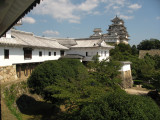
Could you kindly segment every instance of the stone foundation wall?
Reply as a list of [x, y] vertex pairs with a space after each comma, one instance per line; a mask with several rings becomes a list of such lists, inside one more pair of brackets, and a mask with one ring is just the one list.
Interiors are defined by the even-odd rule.
[[16, 72], [17, 76], [19, 79], [23, 79], [28, 78], [31, 74], [32, 72], [39, 63], [34, 64], [32, 63], [28, 64], [24, 64], [16, 65]]
[[122, 71], [122, 87], [125, 88], [129, 88], [133, 87], [133, 82], [132, 77], [131, 70], [127, 70], [129, 71]]
[[4, 82], [17, 80], [16, 69], [16, 65], [11, 65], [13, 66], [7, 66], [3, 67], [5, 66], [0, 67], [0, 82]]
[[35, 67], [41, 63], [30, 63], [28, 64], [19, 64], [10, 66], [0, 67], [0, 82], [4, 83], [2, 82], [14, 81], [20, 79], [27, 79], [31, 74]]
[[141, 59], [145, 58], [144, 57], [147, 53], [152, 56], [156, 55], [160, 56], [160, 50], [158, 49], [152, 49], [150, 50], [140, 50], [139, 53], [139, 58]]

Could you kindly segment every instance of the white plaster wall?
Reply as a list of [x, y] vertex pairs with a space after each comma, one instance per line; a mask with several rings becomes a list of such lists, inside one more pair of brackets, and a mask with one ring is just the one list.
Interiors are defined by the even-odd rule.
[[[86, 54], [87, 51], [88, 53], [88, 57], [92, 57], [91, 58], [96, 55], [97, 55], [97, 51], [99, 56], [100, 56], [99, 59], [100, 61], [109, 57], [109, 50], [106, 48], [100, 48], [96, 47], [98, 48], [72, 48], [65, 53], [68, 54], [77, 54], [82, 55], [87, 57]], [[106, 50], [106, 55], [105, 53]]]
[[131, 68], [130, 64], [123, 64], [122, 68], [121, 66], [121, 71], [126, 71], [131, 70]]
[[[24, 63], [40, 62], [41, 62], [49, 60], [56, 60], [60, 58], [60, 50], [46, 49], [41, 49], [37, 48], [33, 49], [32, 54], [32, 59], [26, 60], [24, 58], [24, 54], [23, 47], [8, 47], [0, 46], [0, 66], [8, 66], [13, 64]], [[9, 49], [9, 59], [4, 59], [4, 49]], [[42, 51], [42, 56], [39, 56], [39, 51]], [[49, 50], [51, 52], [51, 56], [48, 55]], [[54, 52], [56, 52], [56, 56], [54, 56]]]
[[11, 38], [11, 31], [9, 30], [6, 34], [6, 38]]

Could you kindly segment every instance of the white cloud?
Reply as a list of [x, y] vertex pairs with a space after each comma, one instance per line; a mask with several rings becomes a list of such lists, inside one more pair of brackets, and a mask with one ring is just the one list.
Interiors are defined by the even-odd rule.
[[43, 32], [44, 35], [49, 36], [58, 36], [60, 34], [58, 33], [60, 32], [51, 30], [47, 30]]
[[61, 21], [66, 20], [70, 22], [71, 23], [80, 23], [80, 20], [83, 12], [92, 13], [92, 10], [96, 8], [98, 5], [100, 1], [98, 0], [86, 0], [86, 1], [79, 4], [74, 4], [70, 1], [72, 0], [45, 0], [41, 2], [41, 4], [34, 9], [33, 13], [38, 14], [49, 15], [56, 19], [57, 21]]
[[113, 9], [119, 9], [121, 7], [117, 6], [113, 6]]
[[160, 20], [160, 16], [157, 16], [156, 19], [159, 20]]
[[58, 21], [67, 20], [70, 22], [73, 22], [69, 20], [73, 20], [78, 22], [80, 19], [81, 18], [77, 15], [74, 15], [73, 13], [76, 7], [68, 0], [45, 0], [43, 1], [42, 1], [40, 5], [36, 7], [36, 8], [33, 12], [33, 13], [38, 14], [49, 15], [58, 20]]
[[133, 16], [129, 16], [123, 15], [119, 15], [119, 17], [126, 20], [133, 19], [135, 17]]
[[[60, 22], [65, 20], [71, 23], [80, 23], [81, 19], [86, 16], [90, 14], [90, 15], [94, 15], [103, 14], [107, 11], [107, 12], [111, 12], [113, 14], [117, 14], [117, 12], [123, 13], [124, 14], [129, 10], [133, 10], [141, 8], [141, 5], [136, 4], [132, 4], [127, 0], [82, 0], [82, 2], [76, 3], [72, 1], [74, 0], [43, 0], [40, 5], [39, 5], [34, 9], [32, 13], [42, 15], [47, 15], [51, 16], [55, 19]], [[100, 4], [106, 5], [105, 6], [106, 11], [98, 11], [100, 10], [95, 8], [98, 8]], [[126, 9], [123, 9], [124, 8]]]
[[129, 5], [128, 8], [135, 10], [140, 9], [142, 6], [136, 3], [136, 4]]
[[93, 12], [94, 15], [100, 15], [100, 12], [98, 11]]
[[133, 13], [133, 10], [129, 10], [126, 12], [130, 13]]
[[33, 18], [31, 17], [24, 17], [23, 19], [22, 17], [22, 22], [32, 24], [33, 24], [37, 21]]
[[77, 6], [77, 9], [84, 11], [90, 11], [97, 7], [99, 2], [98, 0], [86, 0], [86, 1]]
[[127, 4], [127, 1], [125, 0], [107, 0], [106, 4], [107, 3], [106, 9], [108, 10], [112, 8], [113, 9], [120, 8], [126, 5], [124, 4]]

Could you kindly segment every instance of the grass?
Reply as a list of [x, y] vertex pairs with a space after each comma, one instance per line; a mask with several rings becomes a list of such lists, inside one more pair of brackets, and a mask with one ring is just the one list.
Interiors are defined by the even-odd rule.
[[5, 102], [8, 108], [11, 112], [17, 119], [18, 120], [22, 120], [22, 118], [21, 113], [16, 109], [18, 108], [14, 107], [14, 104], [16, 100], [16, 95], [15, 84], [14, 84], [9, 88], [11, 89], [7, 89], [7, 87], [4, 92], [5, 99], [4, 97], [5, 101]]
[[60, 116], [61, 114], [58, 107], [55, 106], [49, 102], [44, 101], [41, 97], [35, 94], [30, 94], [28, 89], [26, 81], [24, 81], [20, 82], [11, 84], [7, 84], [4, 86], [3, 87], [3, 91], [4, 97], [3, 99], [5, 104], [9, 111], [8, 115], [9, 114], [12, 114], [18, 120], [41, 120], [39, 119], [48, 120], [58, 120], [62, 118]]

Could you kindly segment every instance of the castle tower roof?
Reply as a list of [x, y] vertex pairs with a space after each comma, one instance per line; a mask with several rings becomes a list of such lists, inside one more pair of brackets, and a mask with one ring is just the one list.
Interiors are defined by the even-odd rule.
[[112, 22], [111, 26], [110, 24], [109, 26], [107, 31], [108, 31], [106, 38], [106, 41], [113, 41], [113, 36], [119, 36], [118, 39], [118, 40], [120, 43], [123, 42], [128, 43], [129, 38], [128, 40], [129, 35], [125, 26], [124, 25], [124, 21], [118, 17], [116, 16], [115, 18], [111, 20]]
[[124, 22], [123, 20], [118, 17], [117, 18], [117, 14], [116, 17], [112, 20], [110, 21], [115, 22], [121, 21]]

